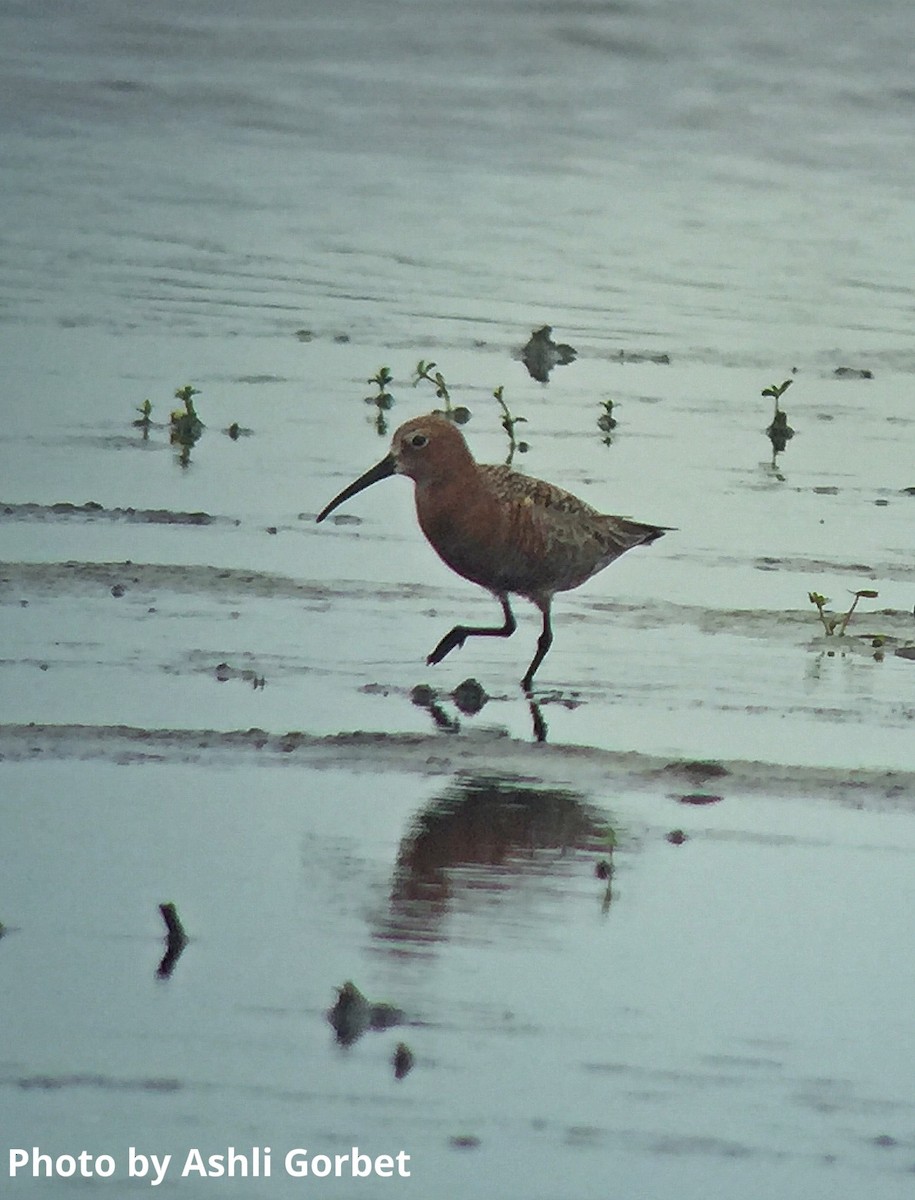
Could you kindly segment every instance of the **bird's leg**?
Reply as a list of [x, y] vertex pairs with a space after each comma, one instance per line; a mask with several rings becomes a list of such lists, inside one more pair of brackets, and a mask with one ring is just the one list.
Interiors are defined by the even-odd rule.
[[458, 625], [445, 635], [427, 658], [427, 665], [437, 664], [454, 649], [461, 647], [468, 636], [509, 637], [516, 631], [516, 623], [507, 596], [499, 596], [504, 616], [504, 624], [499, 627], [469, 627]]
[[543, 615], [543, 624], [541, 633], [537, 643], [536, 652], [521, 683], [522, 687], [526, 693], [530, 693], [533, 676], [545, 657], [552, 643], [553, 638], [550, 613], [550, 598], [547, 598], [542, 604], [538, 603]]

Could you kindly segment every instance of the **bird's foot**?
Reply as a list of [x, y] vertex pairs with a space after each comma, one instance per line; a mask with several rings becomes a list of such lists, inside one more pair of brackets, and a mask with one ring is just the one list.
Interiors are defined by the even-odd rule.
[[462, 647], [467, 636], [468, 631], [463, 627], [459, 626], [454, 628], [443, 637], [426, 659], [427, 665], [434, 665], [442, 661], [451, 651]]

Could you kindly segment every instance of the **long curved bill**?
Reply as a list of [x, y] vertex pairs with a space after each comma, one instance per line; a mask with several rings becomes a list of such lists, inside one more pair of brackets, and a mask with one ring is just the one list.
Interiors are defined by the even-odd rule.
[[316, 519], [319, 524], [333, 511], [347, 500], [375, 483], [396, 473], [396, 459], [391, 453], [339, 493], [321, 512]]

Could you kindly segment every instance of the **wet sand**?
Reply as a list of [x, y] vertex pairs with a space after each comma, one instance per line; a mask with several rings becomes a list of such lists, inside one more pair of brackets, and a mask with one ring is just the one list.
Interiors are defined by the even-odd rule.
[[[361, 774], [411, 773], [423, 777], [465, 772], [528, 776], [540, 783], [574, 785], [595, 790], [602, 787], [676, 795], [679, 788], [716, 781], [709, 802], [718, 802], [726, 792], [731, 800], [761, 796], [828, 802], [865, 811], [911, 811], [915, 804], [915, 772], [818, 768], [744, 761], [682, 760], [576, 746], [552, 747], [508, 738], [502, 730], [469, 732], [443, 744], [441, 734], [390, 734], [358, 731], [320, 737], [300, 731], [272, 732], [257, 728], [233, 731], [206, 729], [153, 729], [119, 726], [44, 725], [0, 725], [0, 755], [8, 762], [70, 760], [120, 764], [192, 764], [222, 768], [283, 765], [318, 770], [349, 770]], [[691, 801], [701, 805], [703, 793], [695, 792]]]

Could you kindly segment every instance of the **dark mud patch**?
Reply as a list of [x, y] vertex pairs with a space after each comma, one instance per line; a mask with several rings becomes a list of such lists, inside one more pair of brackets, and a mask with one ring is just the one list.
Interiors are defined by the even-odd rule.
[[825, 644], [834, 649], [864, 649], [872, 652], [869, 633], [856, 634], [857, 630], [877, 626], [887, 640], [908, 641], [915, 633], [915, 624], [911, 611], [885, 608], [874, 610], [857, 609], [845, 636], [824, 640], [822, 627], [815, 611], [809, 607], [786, 609], [721, 609], [696, 605], [687, 605], [661, 600], [646, 600], [636, 604], [599, 600], [585, 602], [578, 612], [566, 612], [563, 619], [570, 622], [588, 619], [593, 613], [607, 614], [635, 629], [691, 627], [703, 633], [726, 633], [778, 642], [809, 634], [810, 642], [819, 648]]
[[683, 775], [693, 783], [700, 784], [712, 779], [720, 779], [728, 776], [729, 771], [722, 763], [715, 761], [693, 760], [682, 760], [669, 763], [666, 770], [675, 775]]
[[21, 1090], [34, 1091], [59, 1091], [67, 1089], [93, 1089], [106, 1091], [168, 1093], [179, 1091], [184, 1086], [180, 1080], [173, 1078], [117, 1078], [104, 1075], [79, 1073], [56, 1075], [38, 1075], [0, 1078], [0, 1086], [12, 1086]]
[[83, 503], [59, 502], [47, 505], [35, 503], [0, 503], [0, 519], [12, 521], [32, 521], [41, 522], [67, 520], [77, 520], [88, 521], [101, 520], [160, 525], [206, 526], [221, 523], [239, 525], [239, 521], [224, 517], [217, 517], [205, 512], [185, 512], [166, 509], [136, 509], [132, 507], [120, 507], [108, 508], [96, 502], [90, 501]]
[[875, 559], [868, 562], [800, 556], [761, 555], [747, 558], [731, 554], [698, 553], [687, 551], [670, 551], [670, 561], [688, 564], [698, 564], [704, 569], [716, 567], [741, 568], [747, 566], [759, 571], [781, 571], [813, 578], [823, 574], [841, 574], [848, 577], [849, 585], [863, 577], [869, 580], [915, 581], [915, 563], [907, 562], [902, 563], [895, 559]]
[[163, 591], [221, 597], [267, 597], [277, 599], [299, 599], [308, 603], [328, 603], [339, 594], [373, 601], [411, 597], [428, 598], [438, 594], [432, 589], [408, 585], [346, 585], [344, 592], [334, 586], [305, 582], [274, 573], [235, 568], [224, 568], [203, 564], [171, 564], [125, 562], [91, 562], [75, 561], [44, 563], [8, 562], [0, 566], [0, 603], [14, 599], [18, 602], [22, 593], [53, 595], [68, 593], [84, 594], [125, 584], [147, 592]]
[[846, 366], [841, 366], [834, 369], [833, 373], [833, 377], [837, 379], [850, 380], [871, 380], [875, 378], [872, 369]]

